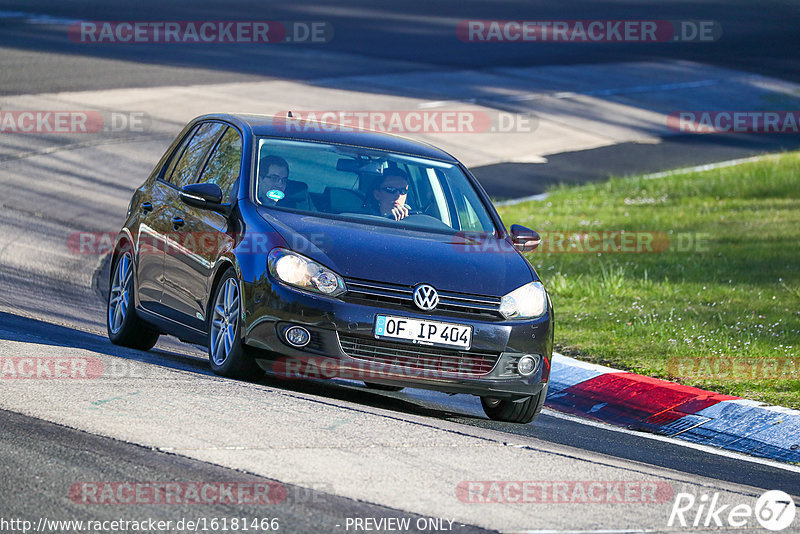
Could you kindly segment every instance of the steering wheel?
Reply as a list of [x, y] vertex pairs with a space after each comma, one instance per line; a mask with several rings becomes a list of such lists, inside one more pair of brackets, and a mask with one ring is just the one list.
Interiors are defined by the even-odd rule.
[[[408, 216], [403, 219], [399, 220], [403, 220], [411, 216], [416, 215], [420, 215], [424, 214], [421, 211], [410, 209], [408, 215]], [[387, 213], [389, 214], [383, 215], [383, 217], [393, 221], [396, 220], [393, 214], [391, 213]]]

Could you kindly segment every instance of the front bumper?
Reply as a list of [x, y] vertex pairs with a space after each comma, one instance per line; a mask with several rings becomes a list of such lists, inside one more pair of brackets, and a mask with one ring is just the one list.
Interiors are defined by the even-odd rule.
[[[245, 344], [264, 350], [258, 364], [269, 372], [290, 379], [315, 378], [346, 378], [382, 384], [513, 399], [537, 394], [549, 379], [552, 350], [552, 309], [541, 317], [531, 321], [479, 320], [456, 314], [425, 314], [411, 308], [378, 304], [368, 305], [320, 296], [274, 283], [265, 277], [255, 283], [243, 283], [243, 292], [245, 313], [243, 335]], [[474, 328], [470, 351], [427, 348], [408, 343], [379, 340], [373, 335], [375, 319], [378, 313], [470, 325]], [[291, 325], [301, 325], [312, 333], [311, 342], [301, 349], [293, 347], [283, 338], [282, 332]], [[532, 375], [522, 376], [516, 369], [516, 361], [525, 354], [532, 354], [539, 361]]]

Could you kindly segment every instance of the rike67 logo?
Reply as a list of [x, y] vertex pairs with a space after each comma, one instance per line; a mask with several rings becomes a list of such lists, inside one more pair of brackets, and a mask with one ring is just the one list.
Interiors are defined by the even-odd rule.
[[742, 503], [733, 505], [720, 503], [720, 493], [715, 493], [711, 496], [703, 493], [698, 499], [694, 494], [681, 492], [676, 494], [668, 521], [667, 527], [689, 527], [695, 530], [699, 527], [724, 527], [740, 529], [754, 527], [753, 518], [765, 529], [772, 531], [781, 531], [793, 525], [796, 513], [795, 503], [790, 495], [780, 490], [772, 490], [766, 492], [759, 497], [754, 506]]

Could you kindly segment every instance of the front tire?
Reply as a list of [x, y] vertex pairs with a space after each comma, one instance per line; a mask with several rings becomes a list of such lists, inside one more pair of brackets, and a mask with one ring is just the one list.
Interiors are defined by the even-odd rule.
[[114, 344], [147, 351], [155, 345], [159, 337], [159, 333], [138, 317], [134, 305], [134, 280], [132, 255], [130, 251], [126, 251], [116, 259], [112, 268], [113, 274], [111, 281], [107, 303], [107, 331], [109, 339]]
[[233, 268], [229, 268], [224, 274], [215, 288], [214, 296], [211, 302], [213, 307], [209, 316], [208, 340], [209, 360], [212, 371], [219, 375], [233, 378], [252, 379], [260, 374], [260, 369], [253, 358], [249, 355], [241, 339], [241, 317], [242, 301], [239, 283]]
[[517, 401], [503, 400], [490, 397], [481, 397], [481, 403], [485, 413], [492, 420], [515, 423], [527, 424], [534, 420], [537, 415], [541, 412], [547, 394], [548, 384], [545, 384], [541, 391], [536, 395], [528, 397], [524, 400]]

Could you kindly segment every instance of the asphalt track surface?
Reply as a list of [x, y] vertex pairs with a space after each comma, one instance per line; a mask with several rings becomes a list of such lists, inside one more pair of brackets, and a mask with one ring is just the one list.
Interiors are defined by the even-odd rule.
[[[215, 517], [279, 515], [286, 532], [343, 532], [346, 517], [421, 517], [408, 509], [475, 519], [457, 522], [457, 531], [481, 531], [470, 523], [497, 529], [666, 530], [669, 502], [653, 508], [576, 504], [467, 512], [452, 506], [454, 488], [447, 493], [418, 473], [444, 473], [458, 456], [468, 459], [461, 476], [478, 473], [532, 480], [586, 480], [644, 475], [696, 493], [719, 491], [733, 502], [750, 502], [767, 488], [798, 494], [797, 471], [571, 419], [546, 411], [533, 425], [513, 425], [487, 421], [474, 399], [414, 391], [383, 395], [349, 382], [285, 382], [266, 377], [256, 382], [236, 382], [212, 376], [200, 350], [165, 338], [148, 354], [108, 344], [103, 328], [105, 264], [101, 256], [79, 256], [63, 250], [71, 231], [102, 231], [119, 226], [133, 186], [141, 181], [170, 138], [154, 135], [134, 140], [114, 139], [70, 149], [70, 139], [2, 139], [0, 249], [0, 356], [46, 353], [67, 356], [79, 351], [136, 368], [153, 377], [180, 375], [180, 380], [148, 384], [136, 375], [119, 377], [110, 385], [120, 392], [153, 388], [146, 400], [103, 420], [77, 401], [84, 392], [61, 385], [6, 383], [0, 396], [1, 517], [76, 519]], [[797, 5], [778, 1], [754, 12], [749, 2], [663, 3], [656, 7], [622, 2], [577, 2], [553, 7], [544, 3], [455, 3], [365, 4], [341, 7], [296, 2], [268, 7], [269, 20], [328, 20], [336, 27], [336, 39], [326, 46], [266, 53], [239, 47], [206, 49], [108, 48], [90, 50], [47, 32], [47, 27], [0, 19], [0, 93], [8, 95], [68, 90], [207, 83], [280, 77], [307, 81], [334, 75], [428, 69], [480, 68], [498, 65], [563, 64], [677, 57], [798, 80]], [[610, 45], [599, 50], [550, 45], [532, 52], [509, 44], [480, 48], [444, 39], [455, 21], [467, 18], [629, 19], [637, 17], [668, 19], [713, 19], [723, 24], [725, 38], [700, 50], [695, 44], [666, 48]], [[80, 481], [278, 481], [287, 487], [287, 501], [268, 509], [244, 505], [107, 507], [80, 505], [69, 499], [69, 487]], [[726, 159], [792, 145], [795, 140], [736, 137], [725, 141], [670, 139], [664, 161], [645, 163], [632, 145], [554, 156], [541, 187], [566, 175], [577, 182], [601, 177], [588, 171], [601, 163], [612, 172], [622, 174], [704, 163], [715, 150]], [[253, 19], [255, 4], [192, 3], [191, 12], [182, 5], [141, 2], [127, 6], [84, 3], [81, 8], [56, 2], [4, 2], [3, 10], [99, 20]], [[281, 409], [248, 433], [237, 421], [236, 407], [280, 397]], [[478, 169], [478, 177], [501, 190], [503, 177], [513, 177], [515, 163]], [[203, 393], [230, 401], [232, 413], [182, 400], [202, 398]], [[242, 453], [203, 450], [203, 439], [219, 444], [245, 442]], [[291, 483], [291, 467], [305, 464], [318, 468], [298, 484]], [[277, 436], [260, 448], [252, 443], [276, 429], [286, 432], [286, 444]], [[314, 433], [319, 412], [341, 426]], [[492, 457], [511, 458], [517, 468], [504, 471], [492, 466]], [[342, 458], [337, 445], [354, 452], [350, 463], [327, 466]], [[183, 434], [195, 437], [194, 447], [169, 445]], [[389, 455], [400, 457], [403, 467], [390, 475], [382, 464], [393, 465]], [[475, 440], [492, 445], [483, 456], [475, 456]], [[159, 415], [146, 422], [136, 417], [135, 411]], [[371, 456], [365, 442], [374, 440], [378, 456]], [[225, 434], [226, 425], [243, 433]], [[309, 431], [289, 431], [304, 423]], [[359, 482], [375, 494], [359, 492]], [[236, 396], [217, 396], [230, 389]]]
[[[549, 65], [573, 65], [640, 61], [687, 60], [800, 82], [800, 35], [796, 30], [800, 6], [789, 0], [754, 4], [748, 1], [666, 2], [583, 1], [561, 2], [349, 2], [345, 5], [309, 2], [164, 2], [146, 1], [122, 4], [94, 1], [77, 4], [51, 1], [4, 1], [0, 17], [0, 95], [173, 85], [189, 85], [286, 79], [312, 84], [345, 76]], [[800, 135], [735, 135], [716, 135], [708, 139], [674, 137], [656, 145], [625, 144], [552, 158], [543, 164], [502, 164], [475, 167], [474, 171], [495, 198], [512, 198], [540, 192], [553, 183], [574, 183], [606, 178], [611, 175], [650, 172], [800, 148]], [[332, 27], [332, 38], [325, 43], [279, 44], [89, 44], [68, 39], [64, 26], [45, 24], [49, 20], [65, 23], [81, 20], [104, 21], [227, 21], [254, 20], [322, 22]], [[469, 20], [627, 20], [714, 21], [722, 30], [721, 36], [712, 42], [614, 43], [468, 43], [455, 38], [455, 27], [460, 21]], [[392, 91], [371, 86], [367, 91]]]
[[[420, 516], [335, 496], [318, 490], [282, 484], [264, 478], [225, 469], [206, 463], [148, 449], [71, 429], [11, 412], [0, 411], [0, 420], [4, 430], [0, 437], [0, 447], [5, 460], [0, 467], [0, 475], [5, 487], [16, 491], [4, 493], [3, 517], [16, 516], [58, 519], [113, 521], [120, 519], [121, 513], [114, 507], [98, 505], [93, 508], [81, 502], [80, 493], [70, 493], [68, 489], [77, 483], [108, 480], [110, 475], [116, 480], [157, 481], [164, 484], [190, 481], [218, 481], [250, 488], [259, 484], [266, 486], [273, 492], [274, 503], [268, 505], [221, 502], [204, 506], [200, 515], [193, 504], [173, 503], [166, 505], [156, 503], [139, 506], [129, 521], [147, 519], [176, 522], [180, 518], [195, 520], [200, 517], [277, 519], [284, 528], [299, 532], [325, 532], [344, 522], [347, 516], [381, 518], [407, 516], [414, 525]], [[487, 531], [476, 527], [458, 525], [455, 530], [466, 533]]]
[[[160, 2], [151, 0], [123, 3], [89, 1], [78, 4], [53, 1], [7, 0], [2, 10], [35, 13], [71, 20], [124, 21], [179, 20], [230, 20], [323, 21], [331, 23], [335, 35], [330, 42], [299, 46], [281, 45], [271, 48], [242, 44], [219, 46], [126, 44], [101, 46], [69, 41], [63, 31], [19, 24], [14, 18], [1, 19], [3, 56], [0, 86], [4, 94], [53, 91], [218, 82], [248, 77], [273, 77], [308, 80], [360, 73], [383, 73], [422, 67], [433, 69], [476, 69], [501, 66], [560, 65], [604, 62], [638, 61], [665, 58], [690, 60], [800, 81], [800, 36], [796, 30], [800, 7], [790, 0], [753, 3], [746, 0], [691, 2], [570, 1], [494, 2], [426, 1], [392, 2], [353, 1], [345, 3], [309, 2], [198, 1]], [[537, 43], [534, 47], [512, 43], [472, 44], [453, 38], [457, 22], [471, 19], [514, 20], [712, 20], [722, 27], [722, 36], [714, 42], [660, 43], [606, 43], [584, 46], [579, 43]], [[24, 71], [6, 68], [22, 63], [35, 67]]]

